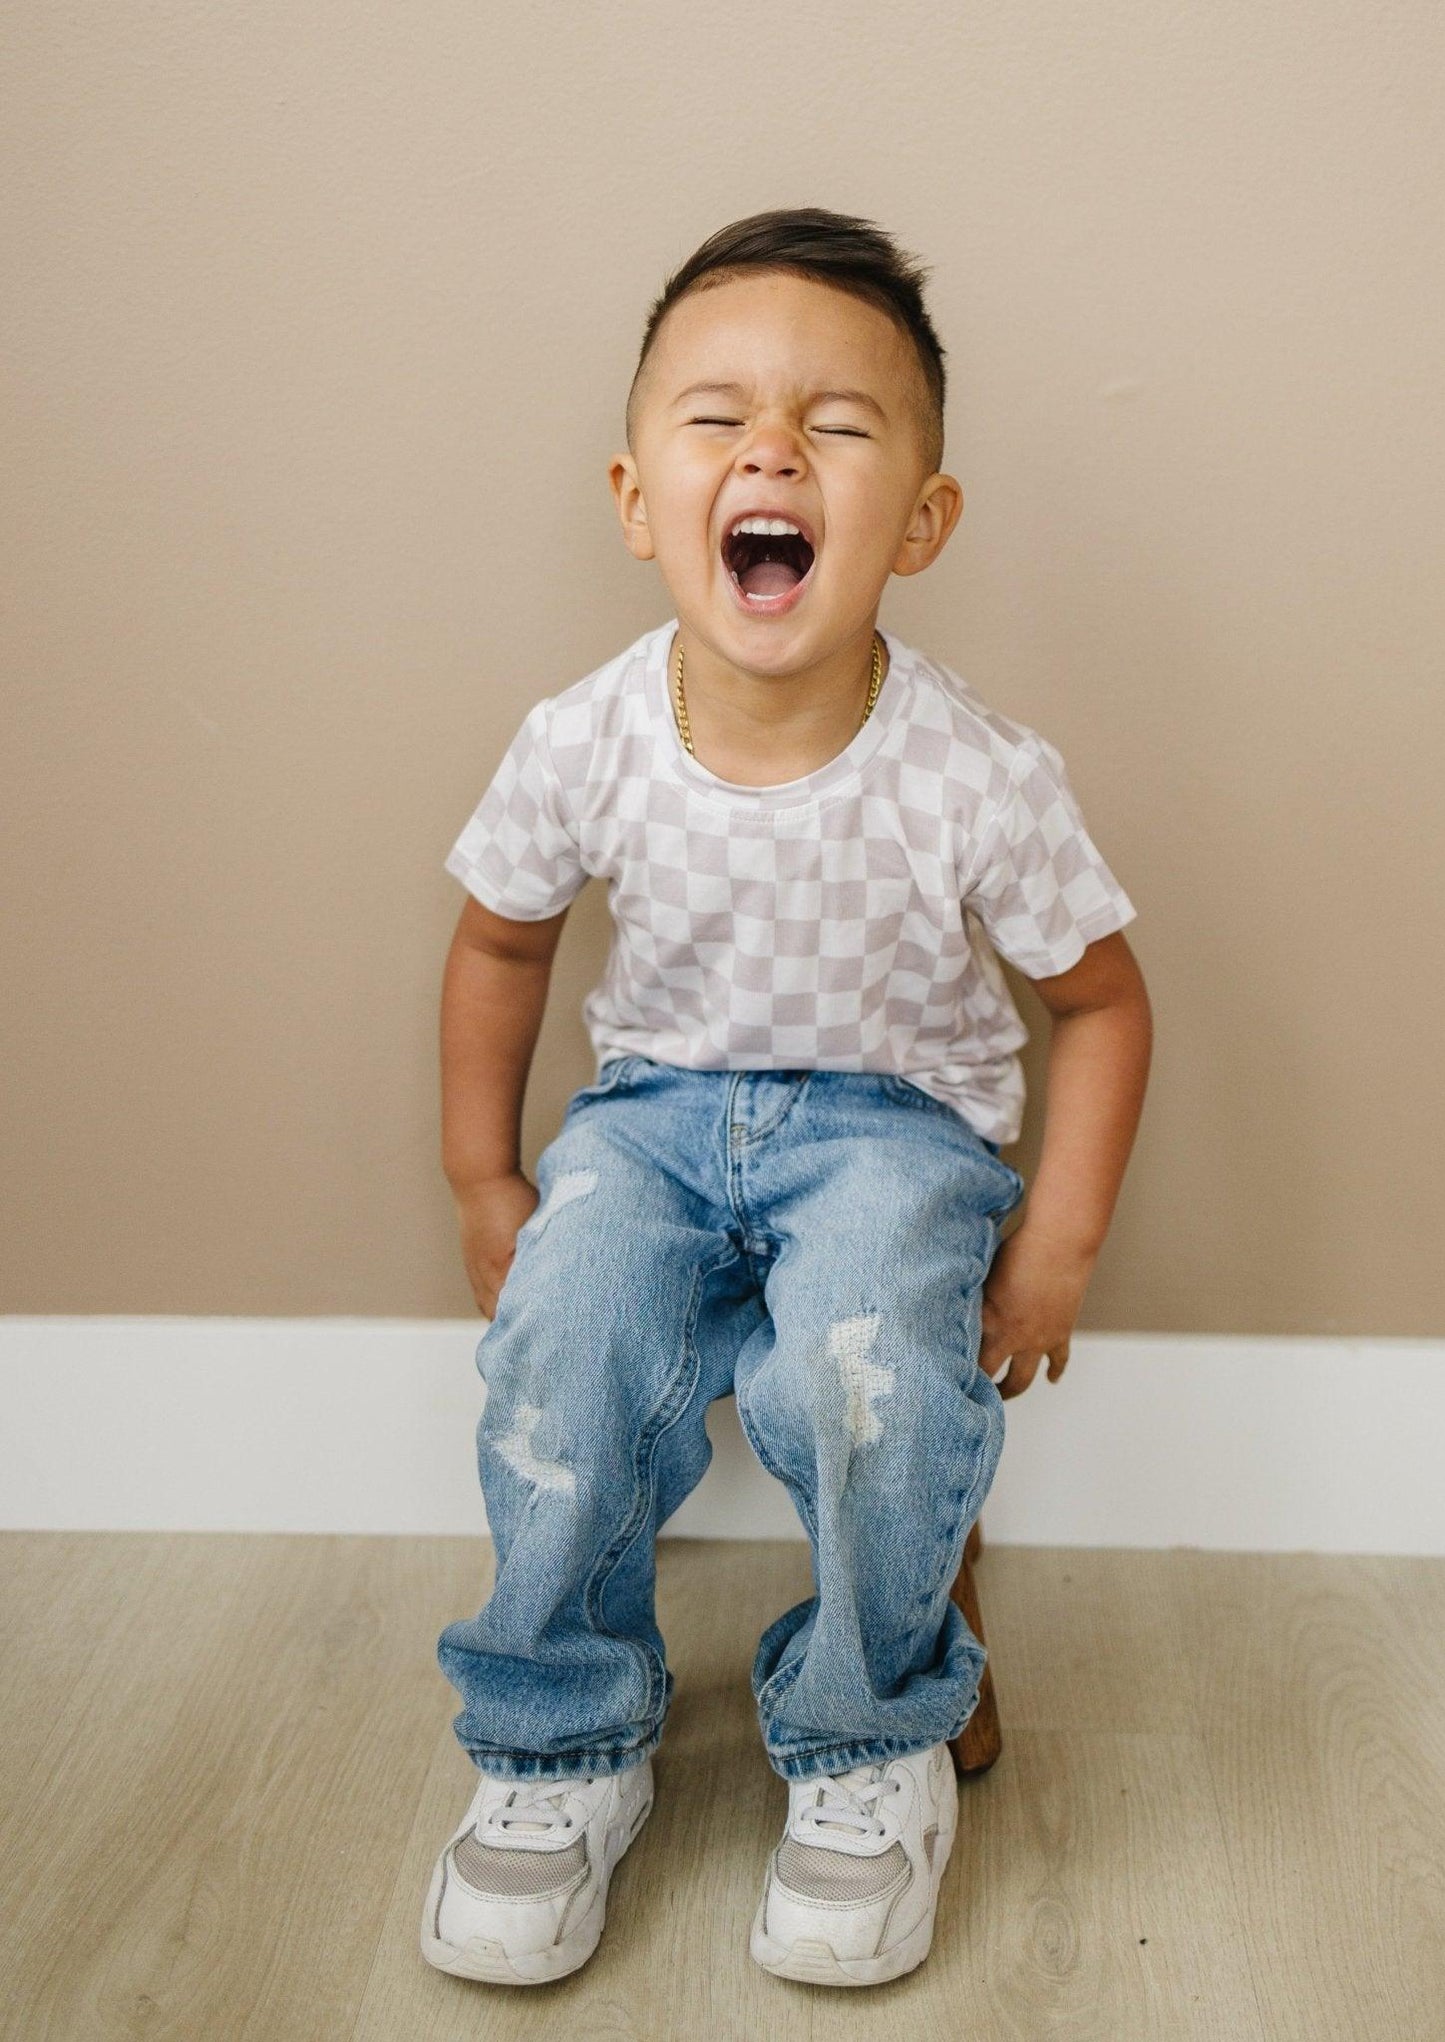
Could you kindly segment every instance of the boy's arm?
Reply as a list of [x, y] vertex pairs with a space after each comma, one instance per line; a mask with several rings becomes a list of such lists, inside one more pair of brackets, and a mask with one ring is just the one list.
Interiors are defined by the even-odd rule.
[[1047, 1070], [1043, 1150], [1020, 1224], [1001, 1244], [985, 1286], [980, 1366], [993, 1378], [1010, 1361], [999, 1391], [1006, 1399], [1028, 1388], [1044, 1355], [1049, 1356], [1048, 1379], [1057, 1382], [1068, 1360], [1070, 1336], [1097, 1256], [1107, 1233], [1141, 1114], [1152, 1049], [1152, 1011], [1141, 972], [1122, 930], [1092, 942], [1070, 971], [1030, 981], [1053, 1018]]
[[520, 1172], [520, 1129], [523, 1097], [545, 1006], [553, 959], [568, 909], [540, 921], [522, 921], [498, 916], [470, 894], [460, 916], [445, 965], [441, 1009], [442, 1158], [444, 1172], [458, 1201], [463, 1201], [479, 1186]]
[[1070, 971], [1030, 982], [1053, 1018], [1047, 1070], [1044, 1139], [1038, 1167], [1027, 1201], [1026, 1221], [1034, 1233], [1096, 1257], [1106, 1236], [1140, 1119], [1152, 1049], [1152, 1012], [1143, 977], [1122, 930], [1090, 943]]

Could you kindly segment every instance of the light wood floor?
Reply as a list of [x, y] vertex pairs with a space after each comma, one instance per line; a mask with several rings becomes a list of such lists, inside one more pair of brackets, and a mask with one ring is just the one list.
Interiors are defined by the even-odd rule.
[[658, 1609], [678, 1687], [656, 1769], [655, 1812], [614, 1878], [602, 1946], [573, 1978], [532, 1990], [465, 1984], [429, 1970], [416, 1945], [428, 1869], [471, 1797], [473, 1773], [449, 1729], [457, 1701], [434, 1664], [435, 1633], [489, 1592], [491, 1548], [480, 1540], [294, 1536], [9, 1534], [0, 1539], [0, 2034], [30, 2042], [293, 2042], [442, 2042], [442, 2038], [929, 2038], [1167, 2042], [1194, 2036], [1277, 2042], [1443, 2042], [1445, 2009], [1445, 1561], [986, 1547], [978, 1570], [1006, 1737], [1002, 1760], [962, 1790], [963, 1814], [930, 1959], [907, 1979], [853, 1994], [773, 1980], [747, 1957], [746, 1936], [787, 1793], [763, 1757], [747, 1677], [758, 1633], [812, 1586], [805, 1544], [662, 1541]]

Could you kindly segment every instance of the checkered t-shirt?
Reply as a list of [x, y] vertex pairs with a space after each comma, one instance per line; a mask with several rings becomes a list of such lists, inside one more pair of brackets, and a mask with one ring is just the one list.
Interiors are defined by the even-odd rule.
[[592, 875], [607, 878], [614, 933], [603, 977], [581, 1005], [597, 1064], [631, 1053], [697, 1069], [828, 1069], [889, 1071], [957, 1110], [979, 1134], [1004, 1145], [1018, 1138], [1026, 1093], [1018, 1051], [1029, 1039], [993, 951], [1032, 979], [1067, 971], [1090, 942], [1126, 925], [1138, 912], [1089, 836], [1058, 751], [1036, 732], [985, 705], [956, 674], [882, 631], [890, 662], [873, 712], [844, 751], [804, 778], [759, 789], [722, 781], [684, 749], [668, 691], [675, 618], [528, 713], [444, 866], [496, 914], [525, 922], [559, 914]]

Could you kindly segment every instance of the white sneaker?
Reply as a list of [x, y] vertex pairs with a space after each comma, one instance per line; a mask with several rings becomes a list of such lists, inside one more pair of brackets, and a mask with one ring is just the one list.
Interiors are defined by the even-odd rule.
[[482, 1774], [467, 1814], [441, 1853], [432, 1872], [421, 1925], [421, 1952], [432, 1966], [467, 1979], [516, 1984], [542, 1983], [576, 1970], [591, 1956], [601, 1937], [611, 1873], [652, 1809], [653, 1783], [650, 1756], [619, 1774], [581, 1778], [515, 1780]]
[[957, 1829], [958, 1789], [950, 1747], [941, 1742], [927, 1750], [831, 1776], [789, 1781], [789, 1813], [784, 1837], [773, 1854], [750, 1938], [750, 1954], [763, 1968], [779, 1976], [813, 1983], [858, 1986], [890, 1980], [919, 1966], [930, 1950], [940, 1884]]

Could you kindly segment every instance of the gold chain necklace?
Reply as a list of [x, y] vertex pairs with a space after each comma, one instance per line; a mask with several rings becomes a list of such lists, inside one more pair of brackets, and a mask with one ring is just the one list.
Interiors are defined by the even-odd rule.
[[[679, 635], [674, 693], [679, 733], [689, 754], [695, 757], [683, 692], [684, 652]], [[882, 641], [876, 630], [873, 639], [872, 666], [869, 693], [859, 728], [866, 722], [876, 703], [882, 679]]]

